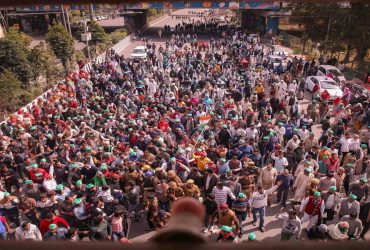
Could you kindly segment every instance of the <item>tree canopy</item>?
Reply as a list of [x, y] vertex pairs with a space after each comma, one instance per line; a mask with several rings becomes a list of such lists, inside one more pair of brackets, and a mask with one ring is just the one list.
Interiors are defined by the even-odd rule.
[[68, 74], [70, 66], [73, 56], [74, 52], [74, 48], [73, 46], [74, 42], [73, 39], [65, 28], [60, 24], [57, 24], [50, 27], [46, 35], [46, 40], [48, 44], [49, 44], [55, 55], [58, 59], [60, 59], [65, 70], [66, 74]]
[[357, 59], [363, 60], [366, 56], [367, 52], [370, 47], [370, 31], [368, 23], [370, 19], [370, 4], [364, 3], [353, 3], [348, 7], [341, 4], [333, 3], [294, 3], [290, 4], [293, 12], [292, 15], [300, 17], [310, 38], [315, 41], [320, 42], [321, 46], [320, 48], [324, 53], [331, 52], [335, 52], [347, 50], [347, 54], [356, 49]]

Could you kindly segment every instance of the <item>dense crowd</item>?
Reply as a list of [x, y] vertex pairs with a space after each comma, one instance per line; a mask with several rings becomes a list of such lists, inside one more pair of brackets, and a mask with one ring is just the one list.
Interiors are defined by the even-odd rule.
[[[370, 226], [370, 203], [368, 199], [368, 175], [370, 171], [368, 155], [370, 125], [368, 103], [348, 104], [351, 92], [329, 104], [326, 97], [314, 94], [313, 100], [306, 109], [301, 104], [305, 87], [300, 78], [304, 72], [303, 67], [276, 73], [268, 62], [264, 64], [265, 54], [272, 53], [259, 43], [248, 43], [246, 34], [229, 28], [223, 37], [212, 38], [207, 46], [200, 48], [197, 36], [186, 39], [174, 34], [164, 47], [148, 46], [148, 60], [135, 62], [121, 57], [113, 51], [108, 51], [105, 63], [94, 65], [90, 74], [81, 70], [71, 75], [68, 80], [59, 83], [45, 101], [40, 99], [28, 110], [20, 110], [1, 125], [0, 238], [7, 239], [44, 241], [55, 240], [79, 241], [87, 234], [91, 241], [128, 241], [130, 225], [139, 221], [145, 216], [148, 228], [155, 231], [165, 228], [172, 222], [171, 206], [184, 197], [192, 197], [204, 205], [206, 215], [203, 222], [203, 232], [218, 232], [218, 241], [234, 241], [243, 235], [243, 222], [250, 222], [261, 232], [265, 231], [265, 212], [273, 202], [282, 207], [276, 215], [276, 220], [281, 220], [281, 241], [300, 237], [305, 228], [310, 239], [324, 239], [343, 240], [364, 238]], [[320, 123], [323, 132], [313, 132], [311, 127]], [[251, 233], [246, 237], [251, 241], [256, 240], [256, 234]], [[303, 64], [303, 60], [295, 59], [295, 65]], [[306, 67], [315, 67], [314, 60]]]

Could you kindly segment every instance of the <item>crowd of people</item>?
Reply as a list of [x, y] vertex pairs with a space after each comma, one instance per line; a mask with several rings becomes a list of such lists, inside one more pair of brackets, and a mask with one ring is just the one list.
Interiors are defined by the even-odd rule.
[[[281, 240], [298, 239], [307, 232], [307, 238], [342, 240], [364, 238], [370, 227], [370, 210], [368, 176], [370, 171], [368, 154], [370, 125], [368, 103], [350, 106], [346, 99], [337, 100], [333, 106], [319, 96], [305, 108], [296, 94], [300, 88], [300, 72], [279, 74], [267, 65], [255, 66], [256, 56], [263, 56], [264, 48], [260, 43], [248, 43], [244, 32], [229, 28], [223, 37], [213, 37], [210, 45], [201, 52], [195, 40], [189, 41], [173, 38], [163, 47], [151, 46], [147, 60], [135, 61], [118, 56], [113, 50], [108, 52], [104, 63], [97, 65], [88, 73], [81, 70], [70, 75], [68, 80], [59, 83], [46, 99], [40, 99], [28, 110], [22, 109], [1, 124], [0, 145], [1, 176], [0, 197], [0, 238], [5, 239], [44, 241], [67, 240], [76, 242], [87, 236], [92, 241], [128, 242], [131, 224], [146, 219], [146, 229], [163, 231], [171, 222], [173, 204], [187, 197], [191, 197], [203, 206], [205, 213], [202, 230], [197, 233], [218, 233], [217, 242], [234, 241], [243, 236], [246, 223], [252, 223], [258, 231], [265, 232], [265, 213], [274, 204], [280, 205], [276, 220], [281, 220]], [[245, 237], [250, 241], [258, 240], [254, 232]], [[355, 122], [359, 126], [355, 135], [352, 128]], [[322, 129], [311, 129], [320, 123]]]

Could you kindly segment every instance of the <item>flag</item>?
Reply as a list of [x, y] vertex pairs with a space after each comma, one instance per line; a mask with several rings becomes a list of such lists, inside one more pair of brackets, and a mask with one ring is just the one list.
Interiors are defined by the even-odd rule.
[[204, 125], [203, 126], [205, 125], [210, 121], [211, 117], [212, 116], [207, 115], [209, 116], [203, 116], [199, 117], [199, 121], [200, 125]]

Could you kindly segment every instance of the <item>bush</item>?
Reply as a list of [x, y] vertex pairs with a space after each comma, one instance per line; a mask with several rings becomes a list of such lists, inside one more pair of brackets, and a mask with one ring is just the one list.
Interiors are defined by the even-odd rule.
[[128, 35], [128, 31], [125, 29], [118, 29], [116, 30], [110, 34], [109, 35], [109, 39], [112, 45], [113, 45], [119, 42], [123, 39], [127, 37]]

